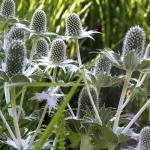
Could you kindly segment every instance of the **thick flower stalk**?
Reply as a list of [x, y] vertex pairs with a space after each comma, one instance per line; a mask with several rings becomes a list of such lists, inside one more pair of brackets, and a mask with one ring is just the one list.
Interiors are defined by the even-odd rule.
[[47, 41], [43, 38], [38, 39], [35, 43], [35, 51], [38, 56], [41, 57], [41, 56], [48, 57], [49, 50], [49, 46]]
[[22, 74], [25, 66], [26, 50], [24, 43], [21, 41], [13, 41], [10, 45], [8, 49], [6, 60], [6, 72], [9, 77], [13, 77], [13, 76], [18, 74]]
[[138, 26], [133, 26], [135, 27], [131, 27], [128, 32], [127, 32], [124, 40], [122, 52], [123, 56], [125, 55], [127, 51], [133, 51], [133, 50], [142, 55], [143, 55], [144, 51], [145, 41], [145, 33], [143, 29]]
[[[93, 108], [92, 108], [89, 97], [86, 87], [84, 87], [81, 91], [79, 96], [78, 103], [77, 116], [78, 118], [82, 118], [87, 115], [89, 115], [89, 113], [91, 113]], [[90, 92], [94, 101], [95, 105], [97, 108], [98, 110], [99, 108], [99, 101], [96, 89], [92, 86], [88, 89], [90, 89]]]
[[35, 31], [38, 32], [45, 32], [47, 29], [47, 20], [46, 15], [44, 11], [40, 9], [37, 9], [34, 13], [32, 17], [30, 25], [30, 29]]
[[150, 127], [145, 127], [141, 130], [140, 134], [138, 148], [137, 146], [138, 150], [149, 150], [150, 148]]
[[15, 4], [14, 0], [3, 0], [1, 5], [0, 12], [3, 17], [7, 19], [14, 18], [15, 16]]
[[66, 47], [64, 41], [61, 39], [56, 39], [52, 42], [50, 52], [50, 59], [54, 64], [58, 64], [62, 63], [65, 59]]

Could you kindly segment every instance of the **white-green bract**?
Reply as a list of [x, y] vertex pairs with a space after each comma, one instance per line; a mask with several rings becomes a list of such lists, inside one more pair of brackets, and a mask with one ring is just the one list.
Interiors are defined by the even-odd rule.
[[78, 39], [88, 37], [92, 39], [94, 38], [91, 36], [91, 35], [95, 33], [100, 33], [94, 30], [89, 31], [85, 31], [82, 26], [81, 21], [79, 17], [76, 13], [72, 13], [74, 14], [71, 14], [67, 17], [66, 22], [66, 29], [64, 38], [68, 39], [67, 40], [71, 38], [80, 38]]
[[44, 91], [41, 93], [36, 93], [34, 97], [32, 98], [37, 100], [40, 101], [46, 100], [48, 103], [49, 112], [52, 108], [56, 109], [58, 100], [60, 97], [64, 96], [64, 94], [57, 94], [57, 93], [59, 89], [58, 87], [54, 88], [53, 87], [49, 88], [46, 92]]

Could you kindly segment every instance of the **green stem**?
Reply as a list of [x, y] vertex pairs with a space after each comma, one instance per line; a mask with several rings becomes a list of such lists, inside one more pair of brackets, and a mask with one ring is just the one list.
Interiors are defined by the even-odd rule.
[[90, 136], [85, 134], [81, 134], [81, 139], [80, 150], [91, 150], [91, 137]]
[[117, 127], [118, 127], [120, 116], [122, 111], [122, 107], [125, 97], [125, 96], [128, 86], [130, 79], [131, 79], [132, 71], [128, 70], [126, 73], [126, 77], [123, 87], [119, 102], [117, 111], [116, 115], [116, 119], [115, 119], [113, 127], [113, 131], [115, 132]]
[[15, 87], [12, 87], [10, 90], [11, 97], [12, 111], [14, 125], [17, 138], [17, 141], [18, 139], [20, 149], [22, 149], [23, 145], [22, 147], [21, 136], [19, 127], [17, 114], [16, 111], [16, 106], [15, 91]]
[[150, 98], [142, 107], [134, 117], [124, 129], [122, 132], [124, 135], [126, 133], [135, 122], [145, 110], [147, 108], [150, 106]]
[[39, 132], [40, 129], [43, 121], [48, 108], [48, 103], [47, 101], [43, 111], [42, 115], [39, 122], [35, 132], [30, 142], [31, 145], [32, 143], [36, 137]]
[[18, 120], [20, 118], [21, 112], [23, 108], [22, 109], [24, 97], [25, 96], [26, 88], [23, 88], [21, 97], [19, 109], [18, 114]]
[[3, 114], [1, 110], [0, 111], [0, 116], [2, 120], [5, 125], [5, 126], [7, 129], [12, 139], [16, 144], [17, 145], [19, 146], [18, 141], [17, 141], [15, 136], [10, 127]]
[[97, 119], [100, 125], [102, 125], [102, 122], [97, 109], [93, 100], [93, 98], [90, 92], [89, 86], [86, 78], [84, 68], [82, 68], [81, 67], [82, 67], [82, 63], [80, 53], [78, 40], [76, 37], [75, 41], [76, 39], [76, 44], [77, 54], [79, 66], [80, 67], [81, 69], [81, 73], [86, 87], [90, 100], [91, 103], [95, 113]]

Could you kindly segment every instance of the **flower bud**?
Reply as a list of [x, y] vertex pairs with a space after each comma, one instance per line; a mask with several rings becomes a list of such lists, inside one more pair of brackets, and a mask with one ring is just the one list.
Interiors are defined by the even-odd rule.
[[143, 29], [138, 26], [133, 26], [135, 27], [131, 27], [128, 32], [127, 32], [124, 40], [122, 53], [123, 55], [124, 56], [127, 51], [131, 51], [134, 50], [138, 53], [140, 53], [140, 55], [143, 55], [145, 43], [145, 33]]
[[43, 38], [41, 38], [37, 40], [35, 44], [35, 49], [36, 53], [38, 56], [42, 56], [47, 57], [48, 56], [49, 48], [48, 42]]
[[138, 149], [143, 150], [150, 150], [150, 127], [145, 127], [141, 130], [139, 140]]
[[37, 9], [34, 13], [31, 20], [30, 27], [31, 30], [34, 30], [38, 32], [45, 32], [47, 27], [46, 23], [47, 25], [47, 22], [46, 15], [44, 11], [40, 9]]
[[11, 77], [18, 74], [22, 74], [23, 72], [23, 71], [25, 64], [25, 59], [26, 51], [24, 43], [21, 41], [13, 41], [10, 45], [8, 49], [6, 60], [6, 72], [9, 77]]
[[16, 17], [15, 16], [15, 4], [14, 0], [3, 0], [2, 4], [1, 5], [1, 10], [0, 11], [2, 16], [6, 18], [7, 19]]
[[76, 13], [72, 13], [74, 14], [69, 15], [66, 21], [66, 36], [79, 36], [83, 31], [83, 30], [80, 18], [79, 17]]
[[[85, 87], [81, 90], [78, 101], [78, 105], [77, 116], [80, 118], [82, 118], [88, 114], [89, 114], [94, 111], [92, 106], [90, 100], [86, 87]], [[98, 95], [96, 90], [92, 85], [90, 88], [90, 92], [94, 101], [94, 102], [96, 106], [98, 110], [99, 108], [99, 102]]]
[[65, 59], [66, 47], [64, 41], [61, 39], [54, 39], [56, 40], [52, 41], [50, 52], [50, 59], [54, 64], [58, 64], [64, 61]]

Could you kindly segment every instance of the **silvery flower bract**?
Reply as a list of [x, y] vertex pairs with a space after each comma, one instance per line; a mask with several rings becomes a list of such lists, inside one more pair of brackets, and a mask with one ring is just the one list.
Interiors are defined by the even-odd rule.
[[37, 40], [35, 44], [35, 49], [36, 53], [38, 56], [42, 56], [47, 57], [48, 56], [49, 48], [48, 42], [43, 38], [41, 38]]
[[10, 18], [14, 18], [15, 16], [15, 4], [14, 0], [3, 0], [2, 5], [1, 3], [1, 7], [0, 10], [1, 8], [0, 12], [2, 16], [8, 19]]
[[123, 45], [123, 51], [122, 49], [123, 56], [127, 51], [131, 51], [134, 50], [141, 54], [142, 56], [143, 54], [145, 43], [145, 33], [143, 29], [138, 26], [134, 26], [133, 28], [132, 26], [126, 34]]
[[150, 150], [150, 127], [145, 127], [141, 130], [140, 135], [140, 136], [138, 148], [140, 150]]
[[149, 43], [146, 48], [144, 56], [144, 58], [148, 59], [146, 58], [150, 58], [150, 43]]
[[[81, 91], [79, 95], [78, 104], [77, 116], [80, 118], [82, 118], [88, 114], [93, 111], [93, 107], [92, 107], [88, 93], [86, 87], [84, 87]], [[96, 106], [98, 110], [99, 108], [99, 101], [96, 89], [92, 86], [90, 88], [90, 92], [94, 101], [94, 102]]]
[[56, 39], [52, 42], [50, 52], [50, 62], [51, 60], [54, 64], [58, 64], [64, 61], [65, 58], [66, 48], [64, 41], [61, 39]]
[[99, 54], [96, 58], [96, 62], [94, 72], [95, 75], [97, 75], [101, 73], [106, 72], [108, 74], [110, 74], [111, 67], [111, 63], [103, 56]]
[[24, 68], [25, 60], [25, 54], [26, 54], [25, 50], [25, 46], [23, 42], [21, 41], [13, 41], [10, 45], [8, 49], [6, 60], [6, 72], [9, 77], [11, 77], [18, 74], [22, 74]]
[[15, 40], [24, 40], [25, 34], [24, 35], [24, 30], [20, 29], [22, 28], [16, 27], [12, 27], [9, 32], [8, 35], [8, 37], [10, 41]]
[[38, 32], [45, 32], [47, 27], [46, 28], [47, 24], [46, 26], [47, 22], [46, 15], [44, 11], [40, 9], [37, 9], [34, 13], [31, 20], [30, 27], [31, 30], [34, 30]]
[[73, 13], [74, 14], [69, 15], [66, 21], [66, 35], [69, 36], [79, 36], [82, 32], [83, 30], [80, 18], [79, 17], [77, 14]]

